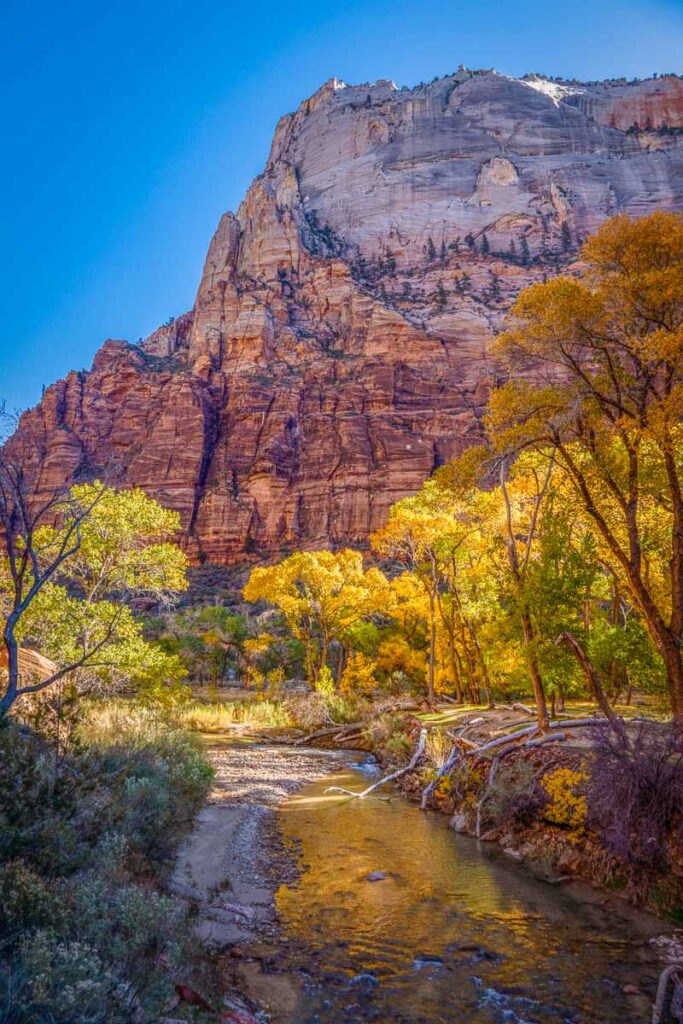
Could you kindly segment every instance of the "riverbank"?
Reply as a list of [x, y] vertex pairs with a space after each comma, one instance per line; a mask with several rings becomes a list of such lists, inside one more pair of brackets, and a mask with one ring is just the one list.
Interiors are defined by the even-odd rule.
[[222, 735], [203, 736], [203, 749], [214, 771], [213, 785], [189, 835], [181, 846], [167, 888], [191, 910], [195, 937], [201, 942], [202, 953], [188, 967], [198, 989], [220, 994], [214, 1000], [238, 1015], [235, 1020], [254, 1021], [261, 1011], [270, 1020], [286, 1019], [300, 1001], [301, 975], [281, 968], [287, 941], [281, 934], [275, 900], [279, 887], [297, 882], [301, 866], [294, 850], [283, 845], [276, 812], [295, 793], [317, 781], [326, 779], [354, 758], [347, 752], [299, 747], [279, 742], [269, 743], [250, 735], [247, 728], [236, 727]]
[[203, 943], [217, 952], [269, 935], [274, 929], [273, 891], [288, 873], [288, 864], [275, 864], [282, 852], [278, 847], [273, 821], [275, 809], [295, 790], [329, 773], [340, 756], [336, 753], [283, 746], [266, 746], [239, 732], [224, 739], [214, 736], [205, 739], [205, 751], [214, 771], [213, 784], [206, 803], [196, 818], [193, 830], [179, 849], [174, 871], [168, 883], [170, 891], [192, 904], [196, 914], [195, 931]]
[[664, 723], [644, 714], [646, 706], [619, 707], [629, 741], [625, 748], [593, 705], [569, 705], [547, 736], [538, 737], [533, 710], [522, 704], [490, 708], [449, 704], [431, 705], [406, 697], [380, 701], [337, 699], [329, 708], [319, 694], [304, 697], [236, 702], [234, 706], [195, 709], [187, 718], [187, 726], [199, 722], [212, 729], [231, 722], [230, 728], [266, 732], [272, 742], [311, 744], [337, 750], [361, 749], [373, 754], [386, 774], [407, 766], [423, 733], [423, 749], [413, 768], [396, 779], [405, 796], [447, 816], [456, 830], [500, 847], [508, 855], [558, 883], [578, 878], [656, 913], [669, 915], [677, 922], [683, 919], [682, 780], [675, 738]]

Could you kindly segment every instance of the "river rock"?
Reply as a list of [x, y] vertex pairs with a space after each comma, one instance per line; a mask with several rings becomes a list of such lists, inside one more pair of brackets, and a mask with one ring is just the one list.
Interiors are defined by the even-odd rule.
[[414, 969], [419, 970], [431, 968], [437, 968], [443, 966], [443, 959], [436, 955], [424, 954], [414, 958], [413, 965]]
[[468, 832], [467, 817], [463, 814], [457, 813], [453, 815], [450, 823], [452, 828], [457, 832], [464, 833]]
[[366, 880], [372, 882], [376, 882], [382, 880], [386, 880], [387, 876], [384, 872], [380, 871], [373, 871], [366, 876]]
[[489, 830], [482, 835], [481, 834], [480, 840], [483, 842], [497, 842], [500, 838], [503, 832], [502, 828], [498, 827]]
[[379, 982], [376, 976], [369, 972], [364, 972], [352, 977], [349, 984], [354, 987], [370, 988], [374, 988], [378, 986]]
[[503, 848], [503, 852], [514, 860], [521, 861], [524, 859], [524, 854], [519, 850], [512, 847], [507, 846]]
[[576, 873], [580, 867], [582, 859], [580, 853], [573, 847], [569, 846], [565, 846], [562, 850], [556, 862], [556, 866], [559, 871], [563, 873]]

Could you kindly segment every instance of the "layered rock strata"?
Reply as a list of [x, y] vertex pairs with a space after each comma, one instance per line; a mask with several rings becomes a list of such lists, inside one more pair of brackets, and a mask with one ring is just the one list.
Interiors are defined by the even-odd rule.
[[253, 183], [236, 215], [225, 213], [212, 240], [194, 307], [135, 347], [123, 341], [105, 341], [88, 373], [72, 373], [48, 389], [39, 406], [24, 415], [11, 445], [45, 494], [71, 479], [102, 474], [123, 485], [138, 485], [182, 516], [184, 541], [194, 560], [229, 563], [253, 553], [271, 558], [294, 547], [366, 543], [395, 500], [418, 489], [430, 471], [480, 437], [480, 415], [497, 372], [488, 355], [488, 342], [520, 288], [574, 265], [578, 244], [606, 218], [621, 211], [638, 216], [657, 208], [683, 210], [683, 82], [679, 77], [583, 84], [528, 76], [524, 80], [461, 68], [457, 73], [408, 90], [386, 81], [354, 87], [332, 79], [278, 124], [266, 168]]

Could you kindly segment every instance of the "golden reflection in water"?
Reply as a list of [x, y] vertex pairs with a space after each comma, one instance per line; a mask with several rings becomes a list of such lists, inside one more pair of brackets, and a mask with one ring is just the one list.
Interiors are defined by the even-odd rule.
[[[276, 894], [277, 909], [290, 937], [312, 947], [327, 970], [346, 977], [370, 971], [380, 982], [368, 997], [368, 1006], [400, 1007], [403, 1021], [481, 1021], [618, 1022], [645, 1020], [641, 1009], [623, 995], [620, 986], [653, 969], [639, 961], [633, 934], [627, 928], [609, 932], [604, 912], [597, 905], [579, 905], [566, 891], [541, 882], [502, 855], [450, 831], [444, 818], [420, 812], [401, 798], [355, 800], [324, 792], [332, 784], [360, 791], [368, 779], [352, 768], [307, 787], [282, 806], [280, 820], [284, 838], [300, 854], [302, 873], [295, 885], [282, 885]], [[334, 1007], [313, 1020], [347, 1020]]]

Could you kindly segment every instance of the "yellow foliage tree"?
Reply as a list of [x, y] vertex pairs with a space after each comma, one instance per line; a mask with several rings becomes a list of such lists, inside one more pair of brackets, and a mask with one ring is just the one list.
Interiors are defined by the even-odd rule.
[[389, 591], [386, 579], [377, 568], [364, 571], [362, 555], [356, 551], [346, 549], [338, 552], [327, 551], [297, 552], [276, 565], [254, 568], [242, 594], [250, 602], [264, 600], [280, 609], [292, 634], [303, 645], [308, 679], [314, 684], [327, 663], [330, 644], [335, 640], [343, 642], [351, 628], [374, 611], [386, 609]]
[[342, 675], [340, 683], [340, 690], [346, 693], [353, 694], [357, 693], [368, 694], [375, 690], [378, 683], [376, 675], [376, 664], [372, 659], [360, 652], [355, 651], [350, 654]]
[[[683, 730], [683, 392], [683, 215], [657, 212], [636, 221], [622, 215], [606, 222], [581, 250], [586, 270], [581, 278], [560, 277], [524, 290], [514, 305], [509, 329], [498, 340], [497, 353], [516, 374], [510, 382], [492, 394], [486, 426], [493, 445], [502, 455], [531, 447], [548, 460], [554, 459], [573, 489], [576, 501], [590, 519], [615, 571], [621, 576], [665, 666], [674, 721]], [[519, 381], [519, 369], [535, 376], [535, 386]], [[649, 540], [656, 536], [656, 551], [650, 552]]]

